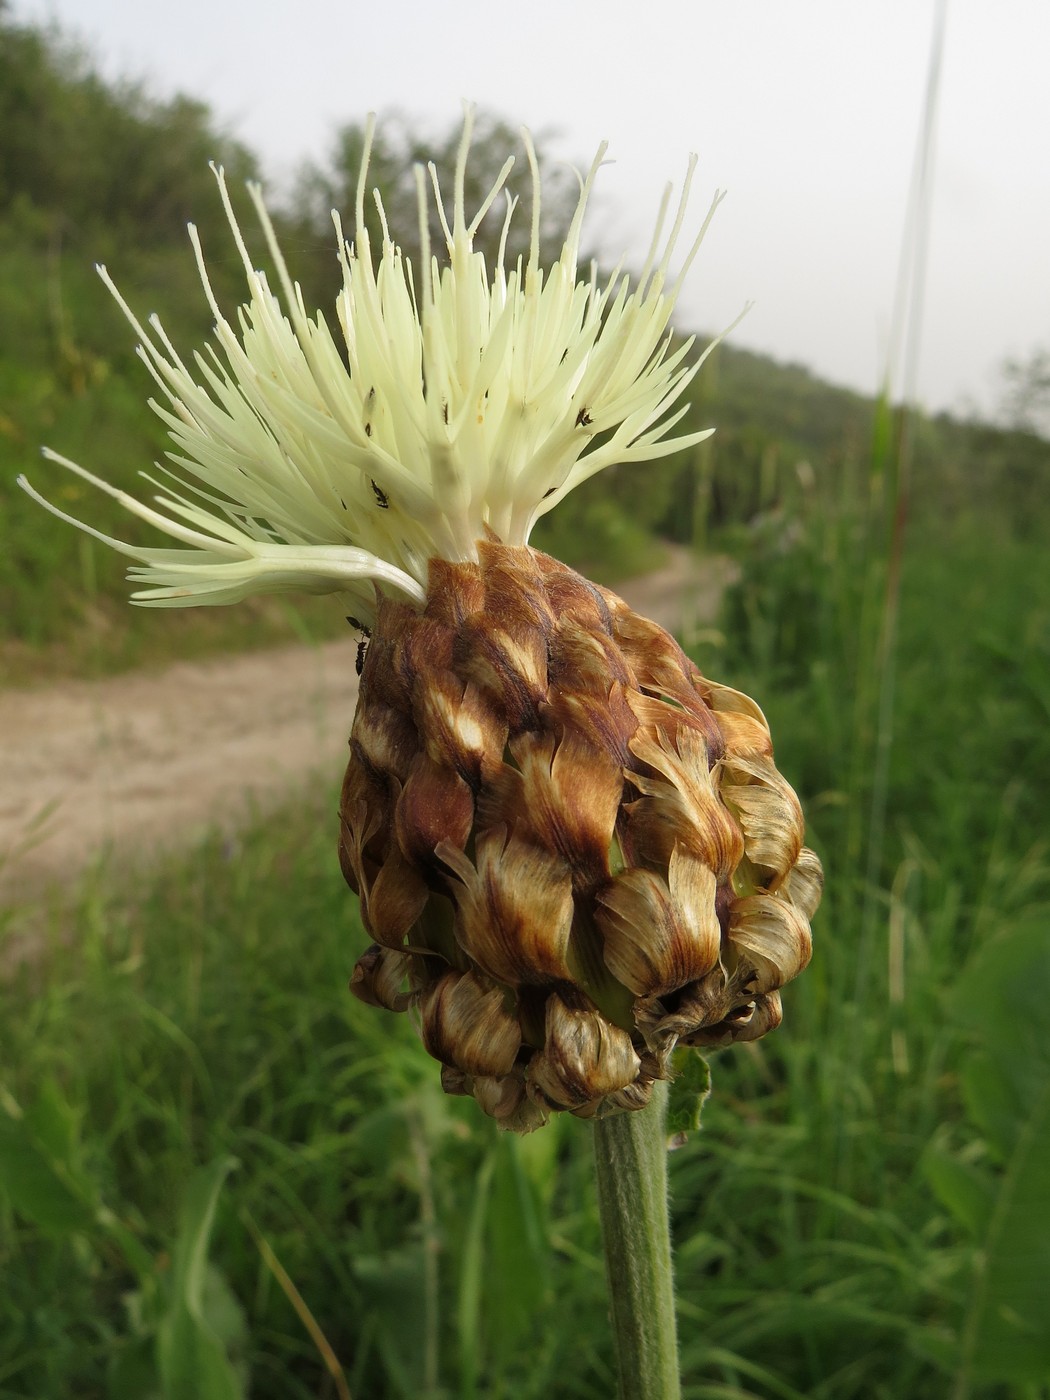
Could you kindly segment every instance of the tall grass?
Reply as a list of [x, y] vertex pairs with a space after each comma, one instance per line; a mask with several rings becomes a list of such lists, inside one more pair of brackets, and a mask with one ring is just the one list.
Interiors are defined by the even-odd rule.
[[[557, 1165], [568, 1144], [559, 1128], [524, 1142], [500, 1138], [468, 1107], [441, 1094], [435, 1070], [404, 1021], [370, 1013], [346, 994], [347, 973], [365, 941], [331, 852], [332, 791], [314, 803], [246, 834], [235, 849], [216, 842], [119, 905], [98, 885], [54, 924], [54, 945], [4, 991], [4, 1104], [28, 1127], [22, 1151], [37, 1153], [88, 1209], [70, 1222], [14, 1186], [20, 1211], [5, 1210], [0, 1232], [5, 1287], [0, 1305], [0, 1395], [85, 1396], [117, 1393], [151, 1346], [172, 1301], [167, 1295], [180, 1200], [196, 1168], [231, 1155], [239, 1161], [220, 1198], [212, 1255], [233, 1292], [215, 1278], [212, 1305], [246, 1313], [253, 1396], [336, 1395], [329, 1369], [273, 1265], [292, 1280], [356, 1395], [548, 1394], [579, 1339], [553, 1324], [566, 1296], [592, 1315], [592, 1370], [609, 1377], [599, 1349], [602, 1278], [595, 1224], [572, 1203], [587, 1199], [577, 1159]], [[576, 1394], [600, 1394], [584, 1365]], [[61, 1134], [40, 1127], [48, 1111], [62, 1122]], [[548, 1226], [553, 1200], [563, 1241]]]
[[[194, 1173], [236, 1158], [219, 1191], [202, 1304], [229, 1355], [245, 1367], [253, 1396], [607, 1396], [612, 1393], [598, 1227], [591, 1201], [588, 1125], [562, 1119], [524, 1141], [497, 1138], [471, 1104], [446, 1098], [407, 1021], [358, 1006], [344, 987], [364, 937], [332, 856], [332, 791], [227, 843], [215, 842], [118, 897], [119, 871], [96, 877], [72, 905], [52, 910], [47, 952], [0, 991], [2, 1037], [0, 1397], [147, 1395], [160, 1339], [177, 1311], [178, 1244]], [[793, 521], [749, 533], [743, 581], [728, 600], [721, 636], [700, 648], [703, 668], [765, 698], [782, 768], [798, 784], [829, 879], [812, 968], [788, 991], [785, 1027], [758, 1045], [718, 1055], [703, 1130], [671, 1158], [685, 1394], [695, 1397], [937, 1396], [1036, 1396], [1034, 1382], [988, 1371], [983, 1312], [971, 1327], [983, 1221], [959, 1208], [959, 1171], [993, 1196], [1015, 1170], [1009, 1131], [997, 1140], [975, 1112], [969, 1071], [983, 1016], [959, 1017], [954, 990], [968, 963], [1047, 911], [1050, 861], [1040, 817], [1050, 775], [1045, 699], [1050, 662], [1050, 588], [1035, 545], [998, 535], [994, 522], [916, 520], [901, 589], [895, 743], [887, 771], [887, 828], [873, 877], [852, 859], [871, 801], [871, 775], [854, 769], [857, 630], [864, 607], [862, 521], [814, 489]], [[861, 987], [856, 980], [865, 899], [877, 907]], [[960, 1382], [968, 1326], [977, 1360]]]
[[[858, 722], [856, 636], [864, 624], [864, 585], [856, 569], [860, 523], [850, 514], [830, 523], [815, 501], [815, 514], [792, 545], [758, 538], [731, 606], [725, 634], [733, 639], [734, 681], [765, 698], [782, 768], [799, 783], [828, 879], [813, 965], [792, 991], [785, 1030], [770, 1040], [762, 1074], [744, 1058], [721, 1057], [706, 1123], [725, 1155], [725, 1179], [739, 1185], [748, 1128], [725, 1121], [726, 1098], [737, 1078], [779, 1090], [753, 1129], [764, 1149], [752, 1155], [754, 1196], [763, 1181], [779, 1195], [793, 1246], [751, 1251], [741, 1275], [768, 1308], [780, 1308], [785, 1335], [797, 1349], [801, 1334], [791, 1324], [817, 1268], [837, 1257], [840, 1276], [821, 1285], [844, 1306], [840, 1325], [808, 1343], [818, 1362], [799, 1389], [805, 1394], [937, 1394], [927, 1367], [940, 1338], [952, 1335], [953, 1296], [968, 1287], [966, 1238], [919, 1168], [931, 1143], [966, 1142], [971, 1163], [990, 1151], [965, 1124], [969, 1106], [962, 1091], [970, 1040], [981, 1022], [966, 1027], [952, 1012], [952, 992], [969, 959], [1027, 919], [1046, 919], [1050, 866], [1040, 794], [1050, 777], [1050, 742], [1018, 674], [1045, 669], [1050, 580], [1033, 586], [1039, 548], [1001, 537], [988, 519], [947, 525], [917, 520], [903, 571], [896, 662], [895, 743], [886, 766], [886, 824], [874, 870], [855, 858], [866, 849], [875, 777], [870, 767], [851, 763], [856, 746], [873, 747], [878, 729]], [[1043, 636], [1041, 660], [1032, 642]]]
[[[697, 648], [703, 670], [764, 700], [783, 770], [798, 788], [829, 880], [811, 968], [786, 994], [786, 1025], [764, 1041], [718, 1056], [703, 1129], [671, 1156], [684, 1394], [697, 1400], [1038, 1399], [1050, 1393], [1050, 1343], [1041, 1321], [1050, 1236], [1044, 1164], [1050, 1151], [1050, 1071], [1044, 1033], [1050, 986], [1050, 850], [1044, 818], [1050, 779], [1050, 585], [1035, 517], [1047, 523], [1044, 496], [1032, 489], [1022, 535], [1008, 509], [946, 514], [933, 490], [909, 519], [908, 466], [917, 421], [881, 409], [872, 452], [833, 477], [763, 459], [765, 498], [782, 504], [730, 539], [744, 564], [717, 633]], [[360, 1007], [344, 985], [365, 939], [334, 859], [332, 790], [228, 841], [214, 841], [119, 893], [120, 871], [103, 871], [49, 911], [8, 909], [4, 931], [41, 930], [41, 955], [0, 986], [0, 1400], [76, 1397], [523, 1397], [605, 1400], [614, 1391], [587, 1125], [560, 1116], [527, 1140], [499, 1137], [471, 1103], [445, 1097], [407, 1021]], [[98, 587], [90, 555], [79, 572], [87, 596]]]

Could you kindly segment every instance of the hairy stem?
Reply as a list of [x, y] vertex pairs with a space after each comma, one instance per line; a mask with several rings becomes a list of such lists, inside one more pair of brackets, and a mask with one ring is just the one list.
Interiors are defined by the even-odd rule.
[[614, 1343], [618, 1363], [620, 1400], [679, 1400], [680, 1392], [667, 1193], [666, 1084], [656, 1083], [650, 1103], [644, 1110], [619, 1114], [596, 1122], [594, 1133], [597, 1187], [604, 1243]]

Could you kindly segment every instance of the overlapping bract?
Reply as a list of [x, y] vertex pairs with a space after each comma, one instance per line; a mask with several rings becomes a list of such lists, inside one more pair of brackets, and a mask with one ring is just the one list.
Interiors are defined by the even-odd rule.
[[796, 796], [774, 767], [768, 730], [758, 707], [746, 697], [703, 678], [667, 632], [563, 565], [531, 548], [480, 541], [477, 563], [432, 562], [424, 609], [383, 601], [365, 662], [342, 799], [341, 860], [374, 943], [358, 962], [351, 987], [362, 1000], [394, 1010], [417, 1009], [424, 1046], [441, 1064], [445, 1089], [470, 1094], [505, 1127], [526, 1132], [558, 1109], [584, 1116], [643, 1107], [677, 1044], [718, 1045], [760, 1037], [782, 1019], [778, 989], [805, 967], [810, 955], [809, 920], [821, 896], [821, 866], [803, 844], [803, 818]]

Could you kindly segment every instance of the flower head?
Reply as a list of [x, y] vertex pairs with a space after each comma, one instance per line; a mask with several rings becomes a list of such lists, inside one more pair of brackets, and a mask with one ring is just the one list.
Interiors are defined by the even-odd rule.
[[374, 944], [359, 958], [350, 988], [362, 1001], [394, 1011], [416, 1008], [425, 1047], [440, 1063], [447, 1092], [470, 1095], [505, 1128], [528, 1132], [559, 1110], [585, 1117], [642, 1108], [680, 1046], [716, 1046], [757, 1039], [780, 1023], [780, 988], [806, 967], [811, 949], [809, 920], [821, 897], [820, 863], [806, 847], [798, 799], [773, 765], [769, 731], [755, 702], [702, 676], [664, 629], [636, 615], [621, 599], [532, 548], [479, 541], [477, 562], [432, 562], [424, 608], [385, 598], [366, 654], [341, 801], [341, 861]]
[[[701, 440], [707, 432], [676, 434], [682, 393], [702, 362], [673, 340], [669, 321], [678, 288], [708, 221], [671, 281], [694, 164], [667, 232], [668, 190], [641, 275], [578, 273], [582, 218], [605, 148], [591, 165], [558, 260], [539, 266], [539, 164], [526, 134], [533, 189], [530, 253], [508, 268], [504, 254], [515, 205], [508, 201], [500, 253], [491, 269], [473, 243], [482, 218], [500, 193], [509, 165], [471, 218], [463, 198], [472, 119], [467, 113], [448, 217], [435, 173], [416, 172], [424, 256], [414, 271], [391, 236], [377, 196], [383, 244], [375, 255], [364, 220], [367, 151], [357, 191], [355, 243], [343, 243], [338, 340], [320, 314], [310, 319], [286, 269], [258, 189], [251, 192], [278, 276], [279, 297], [250, 262], [221, 175], [218, 182], [251, 292], [234, 325], [221, 314], [195, 232], [192, 236], [215, 321], [216, 346], [184, 363], [154, 317], [145, 329], [121, 300], [162, 397], [154, 404], [174, 443], [155, 504], [149, 506], [56, 456], [184, 547], [146, 549], [99, 536], [135, 560], [136, 602], [161, 606], [232, 602], [250, 593], [282, 588], [348, 592], [359, 624], [370, 630], [341, 801], [340, 858], [373, 944], [358, 960], [351, 987], [362, 1000], [397, 1012], [412, 1008], [449, 1093], [469, 1094], [504, 1127], [526, 1132], [559, 1110], [585, 1116], [642, 1108], [678, 1046], [754, 1040], [780, 1023], [779, 988], [805, 967], [822, 877], [794, 794], [774, 766], [768, 728], [755, 702], [702, 676], [666, 631], [527, 543], [535, 521], [582, 481], [614, 462], [649, 460]], [[446, 247], [444, 262], [427, 248], [427, 199], [435, 200]]]
[[[720, 197], [716, 198], [674, 281], [669, 270], [685, 217], [695, 157], [668, 229], [671, 189], [666, 190], [648, 256], [636, 281], [620, 269], [603, 278], [593, 264], [582, 277], [578, 265], [583, 214], [606, 149], [601, 146], [587, 174], [559, 258], [549, 269], [539, 266], [540, 176], [533, 144], [523, 133], [533, 188], [530, 253], [508, 267], [503, 249], [516, 205], [508, 196], [500, 252], [491, 268], [473, 243], [481, 221], [499, 196], [513, 162], [509, 160], [479, 209], [469, 214], [463, 197], [473, 118], [468, 108], [458, 155], [450, 216], [433, 166], [416, 172], [424, 257], [416, 270], [401, 252], [375, 192], [382, 231], [381, 248], [373, 249], [364, 216], [372, 122], [358, 182], [353, 243], [345, 241], [336, 215], [343, 278], [333, 329], [320, 312], [310, 316], [285, 264], [258, 186], [249, 190], [277, 272], [278, 291], [254, 268], [233, 212], [221, 169], [215, 175], [248, 281], [249, 298], [231, 322], [217, 303], [196, 229], [189, 230], [215, 323], [215, 344], [183, 361], [156, 316], [141, 324], [102, 268], [102, 275], [140, 338], [139, 354], [160, 390], [152, 404], [174, 443], [160, 472], [154, 504], [145, 504], [51, 451], [45, 455], [82, 476], [178, 542], [181, 548], [134, 547], [73, 521], [133, 559], [134, 602], [154, 606], [218, 605], [272, 590], [345, 591], [366, 622], [373, 618], [377, 591], [422, 604], [429, 560], [475, 561], [478, 540], [492, 535], [511, 545], [525, 544], [536, 521], [578, 484], [610, 464], [655, 458], [702, 440], [707, 432], [673, 433], [686, 408], [676, 405], [705, 357], [687, 361], [692, 341], [675, 345], [669, 325], [675, 297]], [[443, 260], [429, 249], [427, 204], [434, 199], [445, 241]]]

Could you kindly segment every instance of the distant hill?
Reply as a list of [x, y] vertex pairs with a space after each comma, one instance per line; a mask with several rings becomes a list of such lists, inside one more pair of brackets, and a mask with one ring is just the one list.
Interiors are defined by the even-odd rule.
[[[145, 618], [127, 606], [122, 560], [39, 510], [13, 484], [25, 470], [62, 506], [125, 538], [146, 538], [147, 531], [107, 498], [39, 461], [43, 442], [127, 487], [164, 451], [164, 431], [145, 403], [153, 386], [135, 356], [134, 336], [95, 274], [94, 261], [106, 261], [138, 314], [159, 313], [175, 344], [188, 349], [206, 341], [211, 323], [185, 232], [189, 216], [199, 224], [216, 292], [227, 305], [241, 300], [242, 278], [207, 164], [209, 156], [225, 162], [237, 201], [259, 165], [252, 153], [222, 134], [207, 106], [184, 96], [161, 104], [137, 86], [108, 86], [59, 34], [16, 24], [0, 1], [0, 658], [14, 675], [35, 674], [41, 665], [78, 670], [129, 664], [149, 654], [150, 638], [179, 630], [183, 649], [265, 641], [304, 624], [287, 604], [259, 603], [226, 617]], [[724, 345], [716, 351], [691, 388], [690, 424], [718, 427], [714, 439], [668, 462], [615, 470], [582, 487], [534, 537], [538, 545], [612, 573], [645, 558], [644, 542], [652, 533], [690, 542], [784, 504], [806, 483], [835, 494], [844, 477], [867, 473], [876, 421], [875, 400], [823, 382], [804, 368]], [[1050, 444], [1033, 436], [940, 417], [918, 425], [914, 509], [938, 512], [994, 509], [1020, 531], [1032, 528], [1031, 501], [1046, 490]], [[309, 301], [333, 280], [332, 232], [319, 201], [302, 200], [299, 214], [276, 220]], [[316, 170], [303, 172], [303, 188], [332, 193]], [[350, 159], [355, 128], [346, 128], [341, 148]], [[495, 140], [509, 129], [487, 117]], [[563, 213], [570, 205], [557, 193], [551, 207]]]

